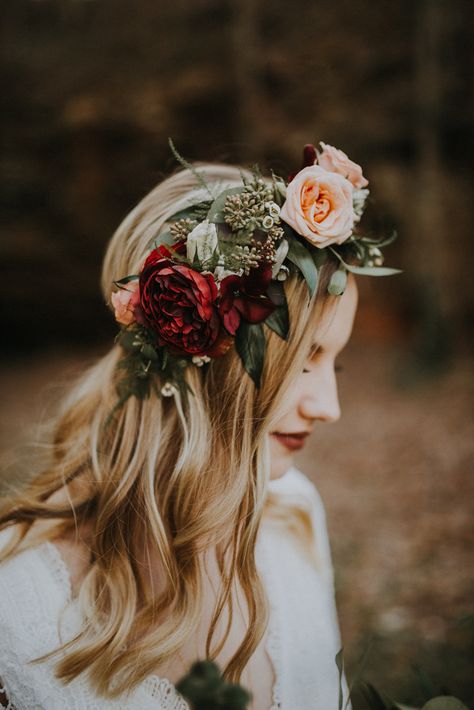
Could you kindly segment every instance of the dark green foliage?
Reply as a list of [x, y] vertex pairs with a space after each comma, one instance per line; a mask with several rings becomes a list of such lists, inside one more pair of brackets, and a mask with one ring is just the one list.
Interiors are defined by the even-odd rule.
[[309, 249], [304, 246], [293, 229], [283, 222], [283, 228], [288, 239], [289, 247], [287, 258], [290, 261], [300, 270], [307, 283], [310, 296], [312, 296], [317, 287], [318, 277], [318, 272], [313, 258]]
[[207, 660], [194, 663], [188, 674], [177, 683], [177, 689], [190, 703], [193, 710], [246, 710], [251, 698], [250, 693], [239, 685], [226, 682], [217, 666], [214, 662]]
[[242, 321], [236, 333], [235, 341], [237, 350], [239, 354], [245, 369], [253, 380], [258, 389], [260, 386], [260, 381], [264, 363], [265, 347], [266, 343], [262, 323], [252, 324]]

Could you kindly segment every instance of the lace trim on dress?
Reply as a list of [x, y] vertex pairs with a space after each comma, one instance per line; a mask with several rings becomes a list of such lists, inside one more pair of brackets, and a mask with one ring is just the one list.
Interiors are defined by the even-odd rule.
[[0, 695], [3, 694], [6, 699], [7, 705], [5, 706], [0, 704], [0, 708], [2, 708], [2, 710], [16, 710], [15, 706], [12, 704], [8, 697], [8, 693], [7, 690], [6, 685], [2, 685], [2, 681], [0, 677]]
[[[149, 675], [137, 690], [140, 694], [143, 690], [147, 696], [147, 701], [151, 698], [159, 702], [159, 710], [189, 710], [189, 705], [185, 700], [176, 690], [175, 686], [166, 678], [161, 677], [157, 675]], [[57, 546], [47, 540], [36, 548], [36, 549], [47, 565], [52, 576], [66, 597], [68, 603], [72, 600], [72, 592], [71, 577], [67, 566]], [[7, 710], [16, 710], [12, 704], [7, 706]]]
[[167, 679], [152, 675], [145, 679], [144, 684], [143, 684], [150, 696], [155, 699], [159, 700], [160, 704], [160, 710], [189, 710], [189, 706], [182, 696], [178, 695], [175, 686]]
[[270, 710], [282, 710], [282, 674], [281, 639], [277, 604], [271, 592], [275, 589], [274, 578], [274, 574], [267, 561], [267, 557], [264, 557], [265, 561], [263, 571], [266, 583], [267, 597], [269, 604], [269, 619], [267, 629], [267, 635], [265, 648], [273, 667], [274, 677], [274, 681], [272, 689], [272, 705]]

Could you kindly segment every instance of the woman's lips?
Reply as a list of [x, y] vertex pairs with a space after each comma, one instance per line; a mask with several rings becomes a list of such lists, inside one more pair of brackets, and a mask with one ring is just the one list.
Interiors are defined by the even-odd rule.
[[299, 450], [304, 446], [306, 438], [309, 434], [309, 432], [293, 433], [287, 433], [275, 432], [271, 434], [284, 446], [291, 451]]

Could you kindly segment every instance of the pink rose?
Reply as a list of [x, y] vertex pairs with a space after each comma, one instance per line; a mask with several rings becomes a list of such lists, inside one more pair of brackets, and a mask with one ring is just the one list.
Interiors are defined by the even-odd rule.
[[351, 182], [356, 190], [368, 186], [368, 180], [363, 176], [361, 167], [357, 164], [349, 159], [347, 155], [341, 150], [321, 142], [322, 150], [318, 155], [317, 162], [321, 167], [330, 172], [334, 172], [340, 174], [346, 178]]
[[319, 248], [323, 248], [333, 243], [340, 244], [351, 235], [355, 217], [353, 206], [353, 188], [351, 183], [344, 177], [334, 172], [329, 172], [316, 165], [303, 168], [288, 185], [286, 195], [286, 200], [282, 207], [280, 216], [302, 236]]
[[135, 306], [137, 306], [139, 302], [139, 283], [137, 279], [128, 283], [126, 287], [121, 288], [116, 292], [112, 293], [111, 299], [115, 312], [115, 318], [120, 324], [127, 325], [131, 324], [135, 319], [134, 312]]

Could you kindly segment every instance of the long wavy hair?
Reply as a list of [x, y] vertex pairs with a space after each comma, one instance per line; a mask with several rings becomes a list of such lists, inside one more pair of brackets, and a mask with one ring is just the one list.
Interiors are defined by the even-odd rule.
[[[162, 398], [129, 399], [106, 427], [107, 420], [115, 404], [121, 347], [115, 345], [81, 376], [65, 397], [54, 423], [49, 464], [19, 492], [5, 499], [0, 509], [0, 529], [12, 526], [11, 538], [0, 554], [0, 562], [45, 540], [59, 539], [83, 526], [89, 526], [90, 564], [78, 592], [85, 623], [79, 635], [61, 647], [64, 653], [56, 666], [56, 676], [67, 683], [86, 670], [97, 693], [111, 698], [137, 685], [178, 652], [198, 627], [203, 600], [203, 554], [214, 548], [221, 578], [206, 642], [205, 656], [215, 658], [224, 645], [230, 625], [224, 637], [216, 640], [216, 627], [225, 609], [232, 620], [232, 585], [240, 583], [248, 610], [248, 624], [242, 640], [222, 672], [230, 681], [237, 681], [264, 634], [268, 615], [266, 595], [255, 565], [255, 544], [262, 516], [267, 508], [309, 547], [312, 534], [309, 514], [299, 507], [288, 510], [266, 492], [270, 468], [268, 435], [284, 408], [285, 396], [308, 356], [316, 326], [335, 299], [327, 294], [327, 283], [336, 266], [329, 262], [320, 269], [319, 287], [311, 299], [302, 277], [293, 274], [284, 282], [290, 317], [290, 332], [286, 342], [266, 328], [267, 345], [261, 386], [258, 390], [244, 370], [234, 347], [203, 369], [189, 366], [184, 373], [195, 396]], [[114, 280], [139, 270], [153, 242], [173, 214], [189, 203], [199, 186], [193, 171], [184, 169], [159, 183], [129, 214], [115, 232], [106, 250], [102, 275], [103, 296], [109, 304]], [[210, 185], [220, 189], [241, 182], [242, 169], [233, 166], [196, 164]], [[144, 540], [158, 558], [165, 578], [159, 593], [150, 586], [142, 560]]]

